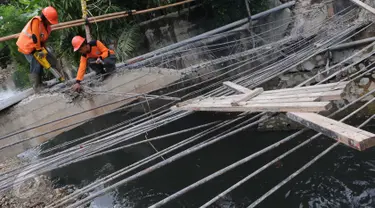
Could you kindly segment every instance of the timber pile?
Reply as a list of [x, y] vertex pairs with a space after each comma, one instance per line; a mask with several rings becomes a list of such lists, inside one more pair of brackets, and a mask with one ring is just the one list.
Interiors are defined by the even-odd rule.
[[341, 96], [348, 82], [335, 83], [313, 86], [277, 90], [265, 91], [261, 88], [258, 88], [251, 90], [240, 85], [230, 82], [224, 82], [223, 84], [227, 87], [241, 94], [228, 96], [216, 97], [201, 97], [177, 104], [172, 109], [188, 110], [195, 111], [211, 111], [234, 112], [319, 112], [329, 110], [331, 107], [330, 101], [342, 99]]
[[362, 151], [375, 146], [375, 134], [359, 129], [312, 112], [319, 112], [328, 110], [331, 106], [329, 101], [340, 100], [346, 86], [350, 82], [343, 82], [304, 87], [266, 91], [261, 88], [251, 90], [240, 85], [230, 82], [223, 82], [223, 85], [240, 94], [227, 96], [215, 97], [200, 97], [182, 102], [171, 108], [174, 109], [196, 111], [210, 111], [233, 112], [287, 112], [287, 117], [294, 121], [299, 123], [311, 129], [319, 132], [344, 144], [355, 149]]

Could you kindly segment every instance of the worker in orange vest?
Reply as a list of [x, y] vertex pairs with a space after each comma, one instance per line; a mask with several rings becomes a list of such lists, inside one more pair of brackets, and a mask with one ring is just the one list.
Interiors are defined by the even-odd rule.
[[88, 66], [98, 74], [107, 74], [112, 72], [116, 70], [116, 59], [115, 52], [107, 48], [102, 42], [98, 40], [94, 40], [87, 42], [86, 39], [80, 36], [75, 36], [72, 40], [72, 45], [75, 52], [77, 51], [81, 53], [80, 63], [76, 79], [76, 83], [73, 87], [73, 91], [81, 91], [81, 85], [80, 83], [83, 79], [85, 73]]
[[[42, 51], [51, 33], [51, 25], [58, 24], [58, 14], [55, 8], [50, 6], [43, 9], [40, 16], [36, 16], [31, 19], [22, 30], [16, 43], [18, 47], [18, 51], [24, 54], [26, 58], [30, 65], [30, 71], [29, 78], [35, 90], [39, 89], [42, 83], [43, 68], [39, 62], [35, 59], [34, 54], [35, 52], [39, 56], [43, 56], [45, 55]], [[51, 64], [55, 64], [56, 60], [52, 54], [48, 53], [47, 55], [47, 59]]]

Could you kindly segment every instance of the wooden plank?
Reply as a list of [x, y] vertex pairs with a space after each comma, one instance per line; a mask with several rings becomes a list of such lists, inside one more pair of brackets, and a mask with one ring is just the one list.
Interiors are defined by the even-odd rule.
[[320, 89], [329, 90], [327, 91], [331, 90], [344, 89], [347, 85], [350, 82], [342, 82], [338, 83], [333, 83], [320, 85], [294, 88], [287, 88], [275, 90], [269, 90], [264, 93], [269, 94], [271, 94], [285, 92], [305, 91], [312, 90]]
[[241, 102], [250, 100], [250, 99], [255, 97], [264, 92], [263, 88], [257, 88], [248, 93], [246, 93], [244, 97], [233, 102], [232, 103], [233, 106], [238, 106], [239, 104], [237, 103]]
[[352, 2], [365, 9], [374, 14], [375, 14], [375, 8], [372, 7], [358, 0], [351, 0]]
[[245, 102], [239, 102], [238, 105], [233, 105], [234, 100], [211, 100], [213, 99], [207, 100], [203, 100], [199, 102], [195, 102], [195, 104], [210, 105], [224, 105], [241, 106], [254, 104], [267, 103], [291, 103], [308, 102], [312, 102], [317, 101], [320, 99], [316, 97], [303, 97], [301, 98], [288, 98], [273, 100], [257, 100], [253, 101], [253, 100]]
[[291, 112], [287, 113], [287, 117], [305, 126], [321, 133], [340, 142], [341, 142], [348, 146], [356, 149], [362, 151], [368, 148], [375, 146], [375, 134], [368, 132], [334, 120], [320, 115], [315, 113]]
[[[283, 95], [264, 95], [263, 93], [251, 99], [251, 102], [256, 101], [263, 101], [274, 102], [286, 100], [294, 100], [292, 99], [300, 100], [298, 99], [304, 100], [301, 98], [311, 99], [314, 101], [323, 101], [342, 100], [341, 96], [343, 92], [342, 90], [335, 90], [335, 91], [316, 93], [299, 94]], [[222, 97], [208, 97], [200, 101], [201, 102], [208, 102], [231, 103], [243, 97], [243, 93], [242, 95], [220, 96]]]
[[[275, 102], [273, 103], [300, 102], [326, 101], [340, 100], [342, 91], [338, 90], [336, 91], [321, 93], [299, 94], [288, 95], [276, 96], [263, 96], [262, 94], [258, 96], [253, 98], [249, 101], [245, 102], [240, 102], [237, 104], [241, 105], [261, 103], [268, 103]], [[222, 97], [212, 97], [188, 100], [177, 104], [177, 106], [181, 106], [191, 104], [193, 103], [198, 104], [198, 103], [203, 104], [218, 104], [231, 105], [231, 103], [235, 102], [239, 99], [243, 98], [243, 95], [231, 95], [233, 96]]]
[[[262, 95], [282, 95], [299, 94], [315, 93], [324, 92], [336, 91], [334, 90], [336, 89], [327, 88], [318, 89], [320, 88], [316, 89], [303, 89], [296, 91], [272, 91], [274, 92], [269, 91], [265, 91]], [[344, 90], [342, 89], [337, 89], [336, 90]]]
[[304, 97], [300, 98], [285, 98], [270, 100], [252, 100], [245, 102], [239, 102], [238, 105], [249, 105], [253, 104], [268, 103], [295, 103], [306, 102], [310, 102], [319, 101], [319, 98], [315, 97]]
[[226, 104], [204, 103], [195, 103], [180, 107], [177, 108], [183, 110], [202, 111], [210, 111], [233, 112], [250, 112], [248, 111], [255, 112], [316, 112], [325, 111], [331, 108], [331, 104], [328, 102], [301, 102], [299, 103], [278, 103], [258, 104], [254, 104], [242, 106], [233, 106]]
[[[293, 101], [297, 102], [310, 101], [325, 101], [340, 100], [341, 98], [341, 94], [344, 92], [341, 90], [337, 90], [335, 91], [320, 93], [298, 94], [286, 95], [274, 96], [272, 95], [266, 96], [262, 94], [253, 98], [249, 101], [246, 101], [250, 103], [256, 102], [256, 103], [260, 102], [264, 103], [265, 102], [286, 102]], [[218, 103], [229, 104], [243, 97], [243, 95], [230, 95], [232, 96], [222, 97], [209, 97], [199, 101], [201, 103]]]
[[[300, 117], [303, 117], [301, 116], [308, 118], [310, 121], [318, 123], [323, 121], [324, 122], [331, 123], [337, 126], [338, 127], [357, 134], [360, 134], [366, 137], [375, 137], [375, 134], [349, 125], [332, 119], [322, 116], [318, 114], [302, 114], [301, 112]], [[296, 114], [298, 114], [299, 113], [294, 113]], [[291, 112], [293, 113], [295, 112]]]
[[237, 92], [242, 93], [250, 93], [253, 91], [249, 89], [240, 85], [236, 84], [232, 82], [226, 81], [227, 82], [223, 82], [223, 85]]
[[322, 92], [307, 93], [297, 94], [297, 93], [281, 95], [266, 95], [263, 93], [256, 97], [252, 99], [252, 101], [259, 100], [274, 100], [290, 98], [290, 99], [294, 98], [313, 97], [319, 98], [320, 101], [328, 101], [335, 100], [339, 100], [343, 99], [341, 97], [343, 93], [343, 90], [334, 90], [336, 91]]
[[176, 105], [177, 107], [186, 105], [196, 102], [198, 102], [205, 99], [203, 96], [201, 96], [191, 99], [181, 102], [177, 103]]
[[361, 134], [367, 137], [375, 137], [375, 134], [372, 133], [359, 128], [357, 128], [353, 126], [340, 122], [335, 123], [336, 125], [341, 127], [342, 128], [349, 130], [358, 134]]

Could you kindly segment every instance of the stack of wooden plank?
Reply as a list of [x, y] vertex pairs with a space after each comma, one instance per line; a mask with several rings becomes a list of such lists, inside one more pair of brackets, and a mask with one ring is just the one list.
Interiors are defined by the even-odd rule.
[[215, 111], [238, 112], [258, 112], [262, 111], [271, 112], [287, 112], [287, 117], [294, 121], [334, 139], [352, 148], [362, 151], [375, 146], [375, 134], [351, 126], [320, 115], [312, 112], [318, 112], [330, 109], [330, 101], [343, 99], [341, 97], [348, 82], [335, 83], [313, 86], [266, 91], [261, 88], [251, 90], [231, 82], [223, 82], [225, 86], [240, 94], [236, 95], [217, 97], [200, 97], [177, 104], [173, 109], [177, 109], [197, 111]]
[[253, 90], [249, 89], [231, 82], [224, 82], [223, 84], [227, 87], [241, 94], [228, 96], [216, 97], [201, 97], [183, 102], [171, 108], [176, 109], [198, 111], [212, 111], [235, 112], [261, 112], [265, 111], [270, 112], [319, 112], [328, 110], [331, 106], [329, 101], [340, 100], [343, 92], [348, 82], [333, 83], [321, 85], [304, 87], [265, 91], [261, 87]]

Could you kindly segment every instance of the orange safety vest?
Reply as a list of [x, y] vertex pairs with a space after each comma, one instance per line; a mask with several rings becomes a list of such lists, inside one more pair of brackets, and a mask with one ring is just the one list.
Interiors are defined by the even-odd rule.
[[18, 51], [24, 54], [31, 54], [36, 48], [36, 44], [33, 42], [32, 37], [33, 32], [32, 31], [32, 26], [31, 24], [34, 19], [38, 19], [39, 21], [39, 26], [40, 42], [43, 43], [47, 41], [50, 35], [51, 31], [51, 27], [49, 26], [45, 27], [42, 21], [41, 17], [37, 16], [31, 19], [26, 25], [23, 29], [19, 36], [19, 37], [16, 43], [18, 47]]
[[87, 64], [87, 60], [90, 58], [96, 58], [94, 59], [100, 58], [103, 60], [109, 56], [112, 55], [116, 54], [115, 53], [114, 51], [107, 48], [101, 41], [97, 40], [91, 40], [91, 41], [87, 43], [90, 45], [90, 52], [87, 54], [82, 54], [80, 59], [80, 63], [77, 75], [76, 80], [81, 81], [83, 80], [85, 72], [86, 72]]

